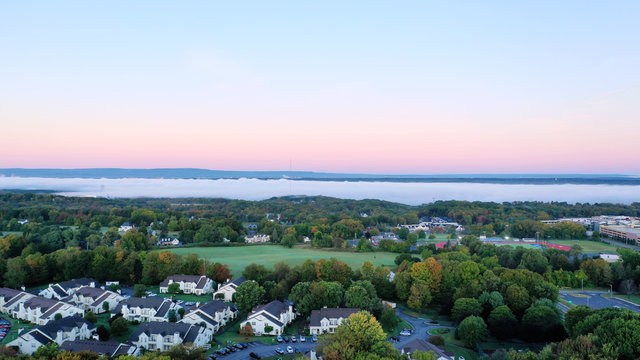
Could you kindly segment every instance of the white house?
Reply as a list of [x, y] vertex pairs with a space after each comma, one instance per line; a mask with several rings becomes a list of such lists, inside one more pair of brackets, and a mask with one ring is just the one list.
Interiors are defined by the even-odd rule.
[[139, 348], [152, 351], [156, 350], [165, 351], [178, 344], [191, 344], [196, 347], [201, 347], [210, 342], [213, 332], [202, 326], [182, 323], [150, 322], [141, 324], [132, 334], [128, 341]]
[[235, 307], [218, 300], [214, 300], [192, 309], [189, 313], [185, 314], [181, 322], [200, 325], [212, 330], [213, 333], [218, 332], [221, 327], [225, 326], [227, 322], [233, 319], [237, 316], [237, 311]]
[[245, 243], [253, 244], [256, 243], [266, 243], [270, 241], [270, 236], [268, 235], [260, 234], [256, 234], [252, 236], [245, 236]]
[[35, 295], [22, 291], [9, 288], [0, 288], [0, 312], [13, 316], [14, 312], [18, 308], [20, 304], [36, 296]]
[[317, 310], [312, 310], [310, 318], [310, 333], [317, 335], [327, 333], [334, 333], [337, 327], [352, 314], [359, 312], [361, 309], [353, 308], [324, 308]]
[[186, 294], [202, 295], [211, 291], [213, 286], [213, 281], [204, 275], [173, 275], [168, 277], [160, 284], [159, 291], [161, 293], [168, 293], [168, 286], [173, 283], [178, 283], [182, 291]]
[[126, 232], [130, 231], [136, 227], [134, 225], [127, 222], [123, 223], [118, 229], [119, 232]]
[[[70, 296], [62, 300], [76, 305], [85, 310], [90, 310], [96, 314], [102, 313], [115, 308], [119, 303], [126, 298], [117, 293], [107, 290], [91, 287], [82, 287]], [[108, 310], [105, 310], [105, 302]]]
[[180, 243], [179, 239], [171, 237], [168, 237], [164, 238], [159, 238], [157, 241], [157, 246], [179, 246], [181, 245], [181, 241]]
[[81, 317], [77, 315], [76, 316], [66, 317], [59, 320], [52, 321], [45, 325], [37, 327], [24, 334], [7, 344], [9, 346], [15, 346], [19, 348], [20, 353], [32, 355], [40, 346], [46, 345], [51, 342], [55, 342], [59, 345], [68, 340], [83, 340], [92, 338], [93, 334], [96, 330], [96, 326]]
[[237, 287], [247, 280], [245, 277], [240, 277], [233, 281], [228, 281], [223, 284], [218, 284], [218, 288], [216, 292], [214, 292], [213, 297], [214, 300], [222, 300], [226, 302], [231, 302], [236, 291]]
[[158, 297], [140, 298], [131, 297], [120, 302], [113, 311], [111, 317], [113, 317], [120, 312], [124, 318], [129, 321], [134, 321], [147, 322], [151, 321], [162, 322], [169, 322], [169, 311], [173, 309], [176, 313], [180, 307], [172, 301], [168, 299]]
[[46, 289], [40, 291], [38, 295], [43, 297], [52, 299], [54, 298], [60, 300], [72, 294], [79, 289], [83, 287], [96, 287], [96, 282], [94, 279], [86, 278], [81, 278], [62, 282], [54, 284], [50, 284]]
[[81, 352], [88, 351], [100, 355], [104, 355], [110, 358], [116, 358], [122, 355], [126, 355], [137, 356], [139, 353], [137, 347], [129, 344], [123, 344], [118, 342], [112, 341], [84, 340], [67, 340], [60, 345], [60, 350], [70, 352]]
[[27, 219], [19, 219], [18, 222], [20, 225], [25, 225], [29, 223], [29, 220]]
[[63, 317], [70, 317], [76, 315], [82, 316], [84, 312], [81, 308], [71, 304], [57, 300], [34, 296], [23, 302], [19, 302], [18, 306], [13, 311], [12, 315], [16, 318], [28, 321], [40, 325], [44, 325], [51, 321], [55, 320], [55, 316], [59, 314]]
[[[279, 301], [273, 301], [265, 305], [261, 305], [254, 308], [245, 321], [240, 324], [240, 328], [244, 328], [248, 324], [250, 325], [255, 335], [281, 335], [287, 325], [295, 319], [295, 315], [292, 305]], [[270, 326], [271, 328], [269, 332], [266, 328]]]

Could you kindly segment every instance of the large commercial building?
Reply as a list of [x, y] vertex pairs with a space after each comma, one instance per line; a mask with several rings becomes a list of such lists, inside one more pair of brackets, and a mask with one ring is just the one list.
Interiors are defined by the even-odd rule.
[[600, 231], [601, 235], [610, 238], [622, 240], [635, 242], [636, 245], [640, 245], [640, 228], [634, 228], [622, 226], [601, 226]]

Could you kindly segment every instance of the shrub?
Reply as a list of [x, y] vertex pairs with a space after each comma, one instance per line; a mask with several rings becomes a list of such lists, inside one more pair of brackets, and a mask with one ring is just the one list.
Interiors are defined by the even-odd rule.
[[92, 323], [96, 323], [97, 321], [97, 317], [91, 310], [87, 311], [84, 317], [86, 320]]
[[439, 346], [444, 346], [445, 342], [443, 337], [439, 335], [433, 335], [428, 338], [428, 341], [434, 345]]
[[249, 336], [253, 336], [254, 334], [254, 332], [250, 324], [248, 322], [246, 325], [239, 330], [239, 334], [242, 336], [248, 337]]
[[119, 317], [112, 322], [111, 327], [111, 331], [115, 336], [119, 336], [124, 334], [128, 331], [129, 327], [129, 323], [123, 317]]

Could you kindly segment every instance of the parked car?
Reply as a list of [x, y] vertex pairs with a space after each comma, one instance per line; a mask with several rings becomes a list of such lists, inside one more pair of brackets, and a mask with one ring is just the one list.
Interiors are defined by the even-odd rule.
[[237, 349], [233, 346], [230, 345], [226, 347], [228, 351], [229, 350], [231, 352], [235, 352]]
[[314, 334], [312, 338], [313, 343], [314, 342], [317, 342], [318, 338], [317, 340], [317, 335]]
[[393, 341], [397, 341], [396, 342], [400, 341], [400, 338], [396, 336], [392, 336], [390, 339]]
[[300, 336], [300, 342], [306, 342], [306, 338], [304, 336]]
[[407, 329], [403, 329], [400, 333], [400, 335], [405, 336], [410, 336], [411, 334], [411, 330]]
[[275, 352], [281, 355], [284, 354], [284, 351], [280, 348], [279, 347], [275, 349]]
[[215, 354], [211, 354], [210, 356], [209, 354], [209, 359], [212, 360], [216, 360], [218, 358]]
[[233, 345], [236, 349], [241, 350], [245, 348], [240, 344], [234, 344], [236, 345]]
[[249, 355], [251, 358], [259, 360], [262, 358], [260, 356], [253, 352], [252, 352]]
[[279, 343], [283, 342], [283, 338], [280, 336], [277, 337], [277, 342]]
[[243, 349], [248, 347], [248, 344], [246, 343], [240, 343], [240, 345], [241, 345]]
[[285, 337], [283, 338], [285, 342], [289, 342], [290, 340], [291, 339], [287, 336], [283, 336]]
[[291, 337], [291, 341], [293, 342], [297, 342], [297, 339], [295, 335]]
[[287, 349], [287, 353], [292, 354], [293, 354], [294, 351], [292, 347], [290, 346], [288, 346]]

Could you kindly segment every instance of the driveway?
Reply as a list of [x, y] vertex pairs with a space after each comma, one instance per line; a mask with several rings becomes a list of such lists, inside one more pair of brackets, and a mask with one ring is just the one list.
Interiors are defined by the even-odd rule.
[[410, 336], [400, 336], [399, 334], [400, 341], [394, 343], [395, 347], [399, 349], [406, 344], [415, 339], [421, 339], [426, 340], [430, 336], [429, 331], [439, 328], [448, 328], [453, 330], [456, 328], [452, 326], [447, 326], [436, 324], [430, 324], [428, 319], [415, 317], [408, 314], [397, 308], [396, 313], [399, 318], [407, 322], [412, 326], [414, 330]]
[[[599, 309], [609, 307], [625, 308], [640, 314], [640, 307], [632, 303], [612, 297], [610, 297], [608, 291], [560, 291], [560, 297], [564, 300], [576, 305], [585, 305], [594, 309]], [[562, 306], [560, 310], [567, 311]]]
[[[286, 352], [287, 345], [297, 350], [296, 353], [301, 353], [305, 354], [314, 349], [317, 344], [312, 342], [310, 336], [307, 336], [307, 341], [303, 343], [299, 342], [295, 343], [265, 344], [257, 342], [248, 343], [248, 348], [220, 357], [218, 359], [239, 360], [250, 359], [249, 353], [253, 352], [262, 357], [274, 356], [278, 354], [274, 350], [279, 347]], [[408, 322], [412, 326], [414, 330], [410, 336], [399, 336], [400, 341], [396, 342], [392, 342], [396, 348], [400, 349], [409, 342], [415, 339], [422, 339], [426, 340], [430, 336], [428, 332], [437, 328], [445, 328], [454, 329], [456, 327], [433, 324], [429, 324], [427, 319], [414, 317], [405, 313], [401, 310], [397, 308], [396, 313], [400, 319]]]

